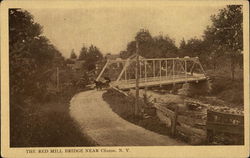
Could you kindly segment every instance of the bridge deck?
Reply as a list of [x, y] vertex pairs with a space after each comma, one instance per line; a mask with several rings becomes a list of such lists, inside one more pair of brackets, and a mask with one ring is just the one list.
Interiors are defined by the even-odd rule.
[[[194, 82], [200, 81], [202, 80], [206, 80], [206, 76], [203, 74], [194, 74], [192, 75], [179, 75], [171, 76], [165, 77], [167, 76], [158, 77], [140, 78], [139, 83], [139, 87], [147, 87], [159, 85], [167, 85], [177, 83]], [[135, 79], [131, 79], [129, 80], [122, 80], [117, 82], [111, 83], [113, 87], [114, 86], [124, 90], [126, 89], [135, 88]]]

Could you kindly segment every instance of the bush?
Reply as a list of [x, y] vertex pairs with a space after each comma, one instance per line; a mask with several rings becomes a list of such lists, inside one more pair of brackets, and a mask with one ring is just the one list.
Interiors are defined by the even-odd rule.
[[212, 81], [212, 88], [211, 95], [215, 95], [216, 96], [220, 99], [224, 100], [227, 102], [240, 105], [243, 105], [244, 100], [243, 89], [243, 80], [232, 80], [226, 77], [217, 76], [213, 76], [211, 77]]

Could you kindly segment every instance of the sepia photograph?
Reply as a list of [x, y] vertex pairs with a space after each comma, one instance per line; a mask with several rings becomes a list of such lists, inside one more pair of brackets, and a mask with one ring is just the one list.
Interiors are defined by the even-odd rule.
[[[243, 1], [223, 1], [216, 3], [212, 1], [171, 3], [160, 1], [103, 1], [83, 2], [73, 3], [49, 3], [40, 5], [24, 3], [3, 3], [1, 10], [6, 15], [1, 30], [2, 47], [1, 52], [1, 128], [2, 156], [9, 155], [12, 149], [25, 156], [36, 156], [40, 157], [49, 156], [77, 156], [84, 157], [89, 154], [93, 157], [102, 155], [107, 157], [124, 156], [135, 157], [137, 152], [142, 156], [155, 157], [152, 150], [159, 149], [156, 155], [163, 157], [174, 157], [188, 155], [189, 147], [193, 150], [200, 147], [213, 148], [215, 154], [219, 153], [215, 148], [225, 147], [225, 151], [235, 146], [230, 152], [237, 152], [238, 147], [248, 152], [239, 153], [240, 157], [249, 153], [249, 97], [249, 56], [248, 17], [249, 11], [248, 4]], [[165, 148], [169, 153], [174, 145], [176, 153], [179, 148], [188, 153], [166, 154]], [[147, 155], [142, 155], [141, 150], [149, 150]]]

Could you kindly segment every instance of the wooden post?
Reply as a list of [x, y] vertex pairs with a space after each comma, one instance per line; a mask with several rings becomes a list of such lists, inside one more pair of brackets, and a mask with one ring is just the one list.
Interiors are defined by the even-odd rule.
[[179, 108], [177, 105], [175, 108], [174, 115], [172, 119], [171, 128], [171, 133], [174, 138], [176, 135], [176, 129], [178, 117], [178, 112]]
[[161, 59], [159, 62], [160, 73], [159, 71], [160, 75], [160, 82], [161, 80]]
[[155, 60], [153, 60], [153, 75], [155, 79]]
[[[125, 67], [125, 70], [124, 70], [125, 71], [124, 73], [125, 73], [125, 82], [128, 82], [128, 80], [127, 80], [127, 67]], [[126, 65], [125, 65], [126, 66]]]
[[145, 72], [144, 77], [145, 83], [147, 80], [147, 61], [145, 59], [145, 66], [144, 64], [145, 68]]
[[168, 60], [165, 60], [166, 68], [166, 79], [167, 77], [167, 72], [168, 74], [167, 68], [168, 70], [167, 61]]
[[187, 82], [187, 62], [185, 58], [184, 62], [185, 60], [185, 72], [186, 84]]
[[[144, 103], [147, 104], [148, 104], [148, 100], [147, 91], [147, 86], [145, 86], [144, 89]], [[143, 110], [144, 113], [144, 106], [142, 110]]]
[[173, 77], [172, 75], [174, 81], [174, 77], [175, 71], [174, 73], [175, 69], [174, 71], [175, 67], [175, 63], [173, 58], [173, 71], [172, 69], [173, 73]]
[[139, 47], [138, 43], [139, 44], [137, 40], [136, 42], [136, 70], [135, 68], [136, 72], [136, 77], [135, 75], [136, 79], [136, 88], [135, 86], [136, 90], [136, 94], [135, 107], [135, 116], [139, 115], [139, 75], [138, 71], [139, 63], [139, 51], [138, 53], [139, 49]]

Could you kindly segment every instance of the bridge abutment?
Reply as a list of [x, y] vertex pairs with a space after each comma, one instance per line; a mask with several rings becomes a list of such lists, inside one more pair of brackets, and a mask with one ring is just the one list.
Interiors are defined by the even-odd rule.
[[178, 90], [178, 94], [180, 95], [191, 96], [196, 95], [200, 95], [209, 94], [211, 91], [211, 82], [209, 80], [206, 80], [202, 81], [189, 83], [185, 83], [183, 84], [181, 89]]

